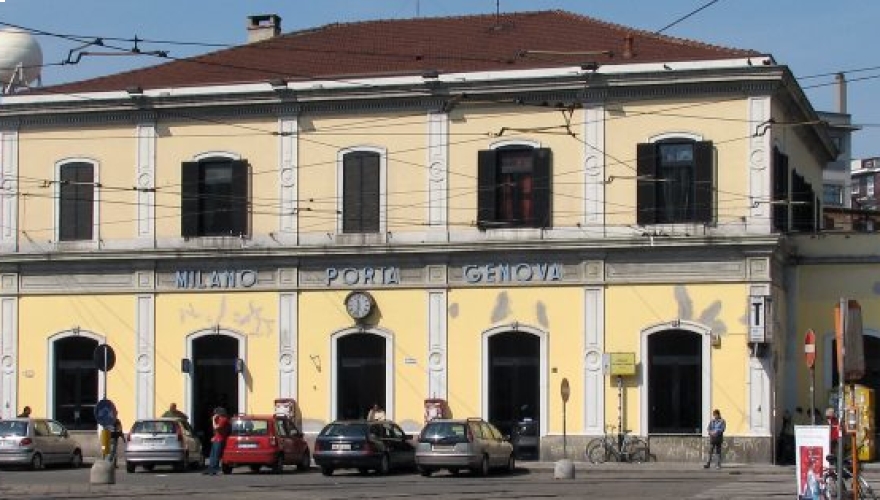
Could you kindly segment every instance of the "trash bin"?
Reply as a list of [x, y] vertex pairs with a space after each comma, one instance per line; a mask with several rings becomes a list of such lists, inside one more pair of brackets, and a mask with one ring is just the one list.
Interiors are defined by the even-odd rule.
[[528, 419], [517, 422], [514, 426], [511, 438], [514, 449], [517, 460], [538, 460], [540, 456], [540, 452], [538, 432], [538, 421]]

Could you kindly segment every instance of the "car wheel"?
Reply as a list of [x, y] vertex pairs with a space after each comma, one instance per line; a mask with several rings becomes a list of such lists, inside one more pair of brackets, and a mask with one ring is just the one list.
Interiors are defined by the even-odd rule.
[[379, 467], [376, 469], [376, 473], [380, 475], [388, 475], [390, 468], [389, 458], [387, 454], [383, 454], [380, 460]]
[[249, 468], [253, 473], [257, 473], [260, 471], [261, 467], [260, 465], [250, 465]]
[[311, 466], [311, 459], [310, 454], [307, 449], [303, 454], [301, 460], [299, 464], [297, 464], [297, 469], [300, 471], [308, 471]]
[[83, 463], [83, 459], [82, 454], [80, 450], [75, 450], [72, 455], [70, 464], [71, 468], [77, 469], [82, 467]]
[[509, 473], [513, 473], [514, 472], [516, 467], [515, 462], [515, 457], [512, 453], [509, 457], [508, 462], [506, 467], [506, 471]]
[[358, 468], [358, 470], [359, 474], [364, 475], [368, 474], [369, 473], [369, 469], [365, 468]]
[[134, 473], [136, 469], [136, 465], [135, 464], [130, 462], [126, 462], [126, 471], [129, 473]]
[[221, 467], [222, 473], [227, 475], [232, 473], [233, 467], [230, 465], [223, 464]]
[[430, 477], [432, 475], [433, 471], [432, 469], [425, 467], [419, 467], [419, 472], [422, 476], [426, 477]]
[[450, 474], [454, 475], [455, 476], [459, 475], [460, 471], [458, 468], [450, 468], [449, 470]]
[[142, 466], [146, 471], [151, 472], [154, 470], [154, 464], [146, 464]]
[[479, 467], [476, 472], [481, 476], [488, 476], [489, 472], [489, 464], [488, 457], [484, 455], [481, 460]]
[[284, 470], [284, 458], [283, 454], [279, 454], [276, 458], [275, 462], [273, 463], [272, 470], [273, 474], [282, 474]]
[[204, 467], [204, 458], [201, 454], [197, 454], [196, 459], [189, 464], [190, 468], [194, 470], [198, 470]]
[[40, 453], [35, 453], [32, 458], [30, 464], [30, 468], [33, 470], [39, 470], [44, 468], [43, 458]]
[[321, 473], [325, 476], [330, 476], [333, 474], [334, 470], [333, 468], [325, 466], [321, 466]]

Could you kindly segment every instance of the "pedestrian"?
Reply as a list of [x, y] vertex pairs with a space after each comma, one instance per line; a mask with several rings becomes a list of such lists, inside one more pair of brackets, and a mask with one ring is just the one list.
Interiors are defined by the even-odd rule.
[[225, 444], [231, 430], [231, 425], [225, 408], [221, 407], [214, 408], [212, 419], [213, 436], [211, 440], [211, 450], [209, 460], [209, 468], [202, 474], [217, 475], [220, 471], [220, 463]]
[[829, 427], [830, 447], [831, 454], [837, 454], [837, 448], [840, 437], [840, 423], [833, 408], [829, 407], [825, 411], [826, 423]]
[[375, 402], [369, 411], [367, 416], [367, 420], [374, 421], [385, 420], [386, 416], [385, 411]]
[[710, 443], [710, 447], [708, 460], [704, 467], [708, 469], [711, 465], [712, 457], [717, 454], [716, 468], [721, 469], [723, 436], [726, 429], [726, 423], [722, 417], [719, 410], [715, 409], [713, 412], [713, 417], [707, 427]]
[[175, 418], [184, 422], [188, 421], [188, 416], [184, 413], [178, 410], [176, 403], [172, 402], [169, 407], [161, 416], [163, 418]]
[[31, 414], [32, 411], [30, 406], [24, 406], [21, 413], [16, 416], [19, 418], [29, 418]]
[[118, 441], [124, 437], [122, 424], [120, 420], [116, 418], [110, 431], [109, 438], [110, 436], [110, 451], [107, 460], [112, 463], [114, 468], [117, 466], [118, 446]]

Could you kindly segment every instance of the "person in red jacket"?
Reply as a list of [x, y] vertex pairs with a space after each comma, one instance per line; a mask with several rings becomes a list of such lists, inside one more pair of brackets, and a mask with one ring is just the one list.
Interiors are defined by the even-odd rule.
[[216, 475], [220, 472], [220, 462], [225, 444], [231, 430], [231, 425], [225, 408], [218, 407], [214, 409], [212, 420], [213, 434], [211, 442], [211, 449], [208, 468], [203, 474]]
[[825, 417], [826, 415], [826, 423], [830, 428], [830, 438], [831, 454], [837, 454], [837, 448], [840, 437], [840, 423], [838, 418], [835, 414], [834, 409], [830, 407], [826, 409]]

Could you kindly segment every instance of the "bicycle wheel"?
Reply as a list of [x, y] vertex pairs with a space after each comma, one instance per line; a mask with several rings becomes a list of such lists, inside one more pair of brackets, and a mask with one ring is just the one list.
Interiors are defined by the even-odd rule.
[[824, 487], [823, 490], [824, 495], [823, 498], [830, 500], [836, 500], [837, 496], [838, 486], [836, 474], [829, 471], [824, 473], [823, 474], [822, 479]]
[[644, 463], [649, 461], [649, 454], [647, 446], [645, 443], [639, 440], [630, 444], [629, 449], [629, 461], [633, 463]]
[[604, 444], [604, 440], [596, 439], [591, 442], [587, 447], [585, 452], [586, 458], [590, 463], [597, 464], [602, 464], [608, 459], [607, 452]]
[[868, 483], [861, 474], [858, 476], [859, 484], [859, 495], [860, 499], [873, 500], [877, 500], [877, 496], [876, 496], [872, 487]]

